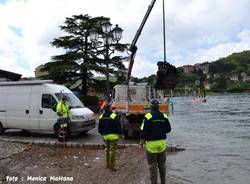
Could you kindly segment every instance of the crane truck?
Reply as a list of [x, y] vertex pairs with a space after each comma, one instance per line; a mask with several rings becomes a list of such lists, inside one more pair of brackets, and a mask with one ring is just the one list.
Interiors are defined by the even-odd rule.
[[177, 83], [177, 79], [178, 77], [176, 68], [165, 61], [157, 63], [158, 67], [156, 82], [154, 87], [150, 86], [146, 83], [136, 83], [130, 82], [131, 74], [132, 70], [137, 49], [136, 43], [150, 14], [150, 13], [154, 6], [156, 0], [152, 0], [138, 30], [137, 31], [133, 40], [129, 48], [130, 53], [130, 58], [125, 84], [121, 84], [114, 86], [113, 95], [113, 101], [112, 105], [113, 109], [116, 113], [120, 115], [120, 118], [124, 135], [126, 137], [132, 134], [137, 136], [140, 129], [140, 126], [146, 113], [150, 112], [150, 103], [151, 99], [157, 98], [160, 102], [159, 107], [160, 111], [168, 114], [168, 104], [163, 102], [163, 94], [160, 94], [161, 98], [158, 98], [159, 96], [154, 88], [159, 89], [163, 89], [174, 88]]

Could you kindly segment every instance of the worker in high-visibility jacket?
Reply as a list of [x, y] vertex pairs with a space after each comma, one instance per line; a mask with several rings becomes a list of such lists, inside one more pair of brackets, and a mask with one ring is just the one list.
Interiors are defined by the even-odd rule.
[[158, 170], [157, 168], [159, 168], [160, 177], [161, 181], [161, 184], [165, 184], [166, 180], [166, 151], [167, 145], [166, 138], [166, 134], [170, 132], [171, 130], [171, 126], [167, 115], [159, 111], [159, 101], [155, 99], [154, 98], [151, 102], [151, 111], [145, 115], [143, 122], [141, 126], [141, 134], [140, 145], [143, 147], [144, 142], [146, 145], [146, 154], [149, 167], [151, 182], [153, 184], [157, 184], [157, 180]]
[[60, 101], [59, 102], [56, 107], [57, 117], [57, 124], [59, 125], [58, 136], [59, 141], [66, 141], [66, 138], [69, 136], [70, 132], [69, 126], [70, 122], [70, 119], [69, 106], [65, 96], [62, 96]]
[[108, 103], [104, 106], [104, 112], [99, 118], [98, 132], [101, 134], [105, 143], [106, 149], [106, 168], [112, 170], [110, 171], [115, 171], [117, 170], [115, 166], [116, 164], [116, 153], [117, 143], [118, 141], [122, 136], [121, 124], [119, 119], [116, 113], [112, 112], [111, 105], [112, 104]]

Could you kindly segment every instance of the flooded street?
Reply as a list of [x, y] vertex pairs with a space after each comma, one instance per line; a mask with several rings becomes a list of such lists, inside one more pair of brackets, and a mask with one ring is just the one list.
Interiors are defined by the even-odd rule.
[[[167, 179], [169, 184], [194, 184], [249, 184], [250, 174], [250, 95], [230, 95], [208, 96], [206, 104], [198, 102], [192, 103], [191, 97], [176, 97], [174, 100], [174, 114], [170, 114], [170, 120], [172, 127], [172, 131], [168, 137], [168, 140], [171, 145], [176, 145], [187, 149], [184, 151], [168, 153], [167, 158]], [[118, 169], [118, 173], [110, 173], [105, 168], [105, 155], [103, 149], [98, 149], [94, 150], [90, 149], [70, 148], [64, 150], [58, 147], [41, 147], [34, 145], [17, 144], [0, 141], [2, 150], [2, 158], [0, 158], [0, 183], [6, 179], [6, 176], [15, 176], [20, 178], [30, 176], [45, 176], [48, 178], [51, 176], [72, 176], [75, 181], [70, 183], [78, 183], [84, 179], [85, 183], [138, 183], [149, 184], [149, 173], [144, 151], [136, 147], [119, 150]], [[22, 139], [44, 141], [57, 141], [53, 135], [32, 133], [22, 133], [19, 131], [9, 131], [0, 137], [3, 139]], [[101, 137], [98, 134], [96, 128], [86, 135], [76, 136], [68, 142], [74, 143], [102, 143]], [[138, 143], [138, 140], [132, 139], [119, 141], [123, 144], [134, 143]], [[101, 178], [109, 178], [107, 181], [103, 182]], [[63, 153], [58, 157], [57, 152]]]
[[168, 168], [168, 178], [175, 183], [187, 183], [220, 184], [224, 183], [231, 184], [248, 184], [250, 179], [250, 107], [250, 95], [240, 94], [242, 95], [230, 95], [208, 96], [207, 99], [207, 103], [199, 103], [201, 102], [192, 103], [191, 97], [176, 97], [174, 100], [174, 114], [169, 116], [173, 128], [172, 132], [169, 136], [169, 142], [172, 144], [179, 144], [188, 150], [173, 155], [169, 155], [167, 160]]

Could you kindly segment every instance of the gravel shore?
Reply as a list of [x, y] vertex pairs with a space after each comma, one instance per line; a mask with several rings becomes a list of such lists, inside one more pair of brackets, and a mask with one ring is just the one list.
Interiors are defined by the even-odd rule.
[[16, 183], [65, 183], [104, 184], [114, 183], [118, 184], [131, 183], [129, 184], [147, 183], [148, 177], [148, 169], [144, 150], [136, 147], [131, 147], [122, 149], [118, 149], [117, 165], [118, 169], [117, 172], [108, 171], [105, 167], [105, 153], [103, 149], [66, 148], [54, 147], [46, 147], [34, 145], [27, 145], [15, 143], [9, 143], [0, 141], [0, 183], [11, 183], [9, 179], [17, 179]]

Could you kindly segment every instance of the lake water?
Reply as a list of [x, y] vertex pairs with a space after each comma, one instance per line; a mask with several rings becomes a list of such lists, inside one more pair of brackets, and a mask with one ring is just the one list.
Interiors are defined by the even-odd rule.
[[250, 95], [244, 94], [233, 95], [227, 94], [228, 95], [208, 96], [206, 103], [192, 103], [191, 97], [178, 97], [174, 98], [174, 114], [170, 115], [170, 120], [172, 127], [172, 131], [168, 138], [170, 144], [179, 144], [187, 150], [169, 155], [167, 159], [167, 177], [172, 183], [185, 184], [193, 183], [202, 184], [250, 184]]

